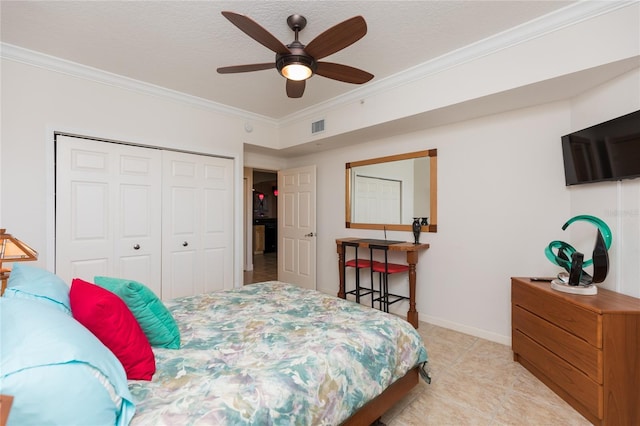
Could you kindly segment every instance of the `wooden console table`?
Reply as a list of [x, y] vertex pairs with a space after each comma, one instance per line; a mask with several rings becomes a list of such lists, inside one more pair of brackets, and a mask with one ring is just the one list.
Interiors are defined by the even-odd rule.
[[[414, 328], [418, 328], [418, 313], [416, 309], [416, 266], [418, 262], [418, 255], [421, 250], [425, 250], [429, 248], [429, 244], [417, 244], [406, 242], [388, 244], [389, 251], [406, 252], [406, 260], [409, 267], [408, 275], [409, 279], [409, 309], [407, 313], [407, 321], [412, 324]], [[339, 268], [339, 288], [338, 297], [346, 299], [344, 268], [344, 261], [345, 263], [343, 242], [358, 243], [358, 248], [369, 248], [369, 244], [376, 244], [375, 240], [358, 238], [341, 238], [336, 239], [337, 251], [339, 260], [338, 264]], [[380, 240], [379, 243], [384, 244], [386, 240]]]

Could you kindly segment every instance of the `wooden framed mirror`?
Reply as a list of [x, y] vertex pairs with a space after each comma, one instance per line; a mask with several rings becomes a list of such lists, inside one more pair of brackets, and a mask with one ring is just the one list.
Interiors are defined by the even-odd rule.
[[346, 163], [345, 181], [346, 185], [346, 227], [361, 229], [381, 229], [411, 231], [414, 218], [427, 218], [427, 225], [422, 226], [422, 232], [437, 232], [437, 149], [421, 151]]

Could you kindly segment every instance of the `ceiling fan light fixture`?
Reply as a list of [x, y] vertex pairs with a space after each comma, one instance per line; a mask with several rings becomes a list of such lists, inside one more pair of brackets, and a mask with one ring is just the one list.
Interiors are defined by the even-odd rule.
[[[302, 44], [299, 40], [299, 32], [306, 27], [307, 21], [305, 17], [297, 14], [291, 15], [287, 18], [287, 24], [295, 35], [294, 41], [289, 44], [285, 45], [268, 31], [250, 18], [244, 15], [228, 11], [221, 11], [222, 15], [244, 33], [276, 54], [275, 67], [282, 76], [286, 78], [286, 93], [289, 98], [301, 98], [306, 88], [306, 80], [316, 74], [326, 78], [347, 83], [362, 84], [371, 80], [374, 76], [368, 72], [349, 66], [335, 63], [318, 61], [346, 48], [362, 38], [367, 32], [367, 26], [363, 16], [355, 16], [331, 27], [317, 36], [306, 45]], [[240, 73], [272, 69], [274, 65], [273, 62], [221, 67], [216, 70], [219, 74]]]
[[286, 78], [290, 80], [299, 81], [305, 80], [311, 77], [312, 73], [311, 69], [307, 66], [303, 64], [295, 63], [285, 65], [281, 71], [281, 74]]
[[314, 60], [310, 57], [302, 55], [282, 55], [277, 58], [276, 67], [282, 76], [290, 80], [297, 81], [302, 81], [311, 77], [315, 71], [316, 65]]

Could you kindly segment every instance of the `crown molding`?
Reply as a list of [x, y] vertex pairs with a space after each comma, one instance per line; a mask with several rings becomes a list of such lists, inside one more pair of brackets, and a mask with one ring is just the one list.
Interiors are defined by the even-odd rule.
[[273, 127], [278, 127], [278, 121], [271, 118], [191, 95], [105, 71], [27, 49], [6, 43], [0, 43], [0, 57], [6, 59], [50, 70], [64, 74], [144, 94], [163, 98], [210, 110], [244, 120], [254, 120]]
[[474, 43], [388, 77], [302, 110], [278, 120], [166, 88], [76, 63], [9, 44], [0, 42], [0, 57], [6, 59], [121, 88], [144, 94], [165, 98], [221, 113], [245, 120], [250, 119], [275, 127], [281, 127], [308, 117], [320, 115], [326, 110], [401, 86], [470, 61], [513, 46], [594, 17], [638, 3], [638, 0], [625, 0], [603, 1], [582, 0], [559, 10]]
[[421, 79], [429, 75], [438, 73], [473, 60], [528, 41], [597, 16], [605, 14], [624, 7], [639, 3], [639, 0], [622, 0], [606, 1], [582, 0], [578, 2], [556, 11], [453, 51], [388, 77], [355, 89], [349, 92], [284, 117], [279, 122], [280, 126], [284, 126], [298, 122], [309, 117], [322, 116], [324, 111], [355, 102], [367, 97], [394, 89]]

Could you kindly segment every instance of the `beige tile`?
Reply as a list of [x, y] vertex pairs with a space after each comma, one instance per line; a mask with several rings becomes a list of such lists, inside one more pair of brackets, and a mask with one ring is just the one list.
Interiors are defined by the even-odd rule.
[[493, 424], [498, 425], [541, 425], [584, 426], [591, 425], [588, 421], [566, 403], [559, 403], [553, 398], [546, 401], [535, 398], [531, 398], [527, 395], [519, 392], [511, 392], [506, 397], [503, 405], [497, 414]]
[[390, 420], [397, 416], [401, 413], [412, 403], [416, 400], [416, 398], [424, 392], [429, 392], [429, 385], [421, 379], [417, 385], [402, 399], [397, 403], [389, 410], [385, 414], [382, 418], [382, 423], [388, 424]]
[[433, 391], [441, 398], [454, 401], [459, 405], [466, 409], [482, 413], [485, 416], [490, 418], [498, 409], [501, 406], [505, 393], [509, 390], [507, 386], [489, 381], [481, 380], [460, 372], [453, 369], [441, 377], [438, 381], [433, 383]]
[[522, 367], [513, 361], [511, 349], [504, 345], [479, 339], [479, 341], [459, 358], [451, 370], [455, 371], [457, 375], [463, 375], [479, 382], [485, 382], [494, 383], [505, 387], [513, 385]]
[[564, 403], [564, 401], [542, 382], [527, 370], [519, 364], [517, 364], [518, 368], [515, 377], [513, 389], [513, 392], [518, 393], [532, 399], [535, 399], [542, 402], [553, 402], [557, 404]]
[[458, 344], [442, 340], [434, 340], [429, 340], [425, 344], [428, 355], [428, 363], [434, 379], [449, 368], [457, 363], [458, 359], [462, 357], [469, 349]]
[[472, 408], [461, 406], [455, 401], [439, 395], [434, 388], [428, 392], [423, 392], [406, 408], [399, 414], [387, 423], [388, 426], [423, 425], [436, 425], [440, 426], [453, 425], [490, 425], [490, 418], [483, 413]]
[[277, 253], [266, 253], [258, 255], [254, 255], [253, 260], [253, 265], [254, 269], [251, 271], [244, 271], [244, 285], [249, 284], [267, 281], [277, 280]]
[[422, 327], [422, 324], [418, 330], [425, 342], [429, 359], [429, 366], [434, 380], [445, 371], [457, 363], [462, 356], [474, 345], [478, 338], [436, 326]]
[[510, 347], [421, 322], [418, 331], [424, 340], [429, 356], [432, 373], [432, 384], [421, 383], [408, 395], [381, 418], [382, 422], [389, 426], [453, 425], [459, 426], [472, 425], [554, 426], [559, 425], [580, 426], [590, 424], [583, 417], [519, 364], [513, 361], [513, 355]]
[[426, 328], [421, 334], [425, 340], [444, 341], [456, 344], [462, 347], [469, 347], [479, 339], [474, 336], [437, 326], [432, 326]]

